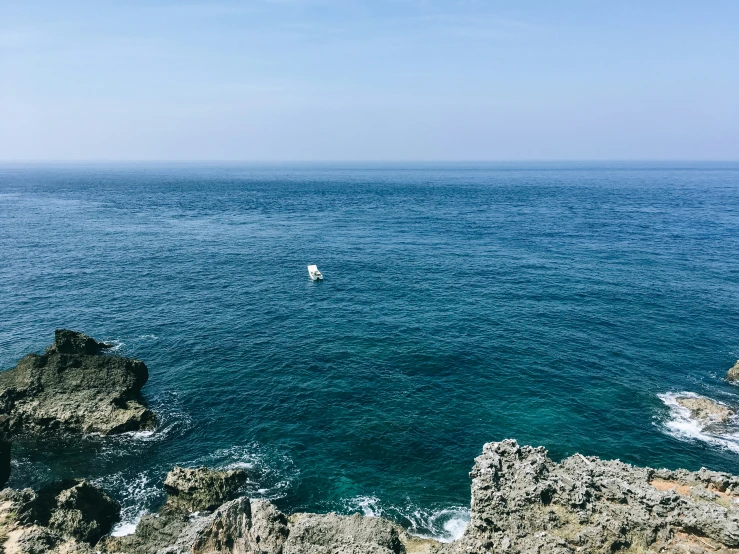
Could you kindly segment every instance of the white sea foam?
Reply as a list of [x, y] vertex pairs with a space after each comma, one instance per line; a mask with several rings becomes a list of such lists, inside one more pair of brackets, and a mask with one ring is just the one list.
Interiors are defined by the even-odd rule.
[[117, 353], [125, 346], [125, 342], [121, 340], [115, 339], [109, 339], [107, 340], [103, 340], [103, 342], [111, 346], [111, 348], [107, 349], [106, 352], [111, 353]]
[[204, 466], [228, 470], [242, 469], [247, 472], [248, 479], [244, 487], [244, 494], [272, 500], [284, 497], [292, 487], [298, 473], [290, 457], [267, 449], [257, 443], [220, 449], [210, 454], [185, 463], [185, 465]]
[[365, 516], [372, 517], [381, 517], [383, 514], [380, 504], [380, 500], [376, 497], [372, 496], [357, 496], [346, 501], [345, 506], [348, 511], [354, 512], [358, 512]]
[[382, 505], [380, 499], [374, 496], [357, 496], [343, 501], [345, 511], [350, 513], [357, 512], [369, 517], [384, 517], [403, 524], [410, 534], [418, 537], [432, 539], [446, 543], [452, 542], [462, 537], [470, 519], [470, 512], [468, 508], [459, 506], [435, 509], [420, 508], [413, 505], [408, 505], [401, 507], [391, 505], [387, 506]]
[[168, 392], [150, 399], [149, 406], [156, 414], [156, 426], [153, 430], [131, 431], [106, 438], [107, 442], [127, 452], [131, 448], [132, 443], [161, 442], [172, 434], [182, 433], [192, 426], [192, 418], [181, 407], [177, 393]]
[[155, 432], [154, 430], [147, 430], [143, 431], [134, 431], [123, 433], [127, 436], [136, 439], [146, 439], [150, 438], [154, 436]]
[[95, 484], [106, 490], [118, 490], [120, 495], [121, 511], [120, 521], [113, 529], [111, 533], [114, 536], [125, 536], [133, 533], [142, 517], [155, 505], [157, 500], [162, 496], [162, 492], [157, 485], [159, 479], [155, 472], [144, 472], [132, 477], [120, 472], [94, 480]]
[[143, 513], [140, 516], [129, 522], [120, 522], [113, 528], [111, 532], [111, 536], [120, 537], [130, 535], [134, 533]]
[[701, 441], [707, 444], [739, 453], [739, 429], [729, 425], [725, 431], [719, 434], [700, 421], [691, 417], [691, 411], [677, 403], [677, 398], [700, 398], [698, 394], [691, 392], [679, 392], [675, 393], [665, 393], [657, 395], [670, 410], [670, 418], [661, 424], [667, 434], [677, 439], [687, 441]]
[[461, 538], [468, 525], [470, 518], [470, 513], [468, 508], [460, 507], [453, 507], [436, 510], [426, 510], [422, 509], [416, 510], [407, 518], [414, 523], [409, 529], [410, 534], [424, 538], [429, 538], [434, 539], [440, 542], [452, 542]]

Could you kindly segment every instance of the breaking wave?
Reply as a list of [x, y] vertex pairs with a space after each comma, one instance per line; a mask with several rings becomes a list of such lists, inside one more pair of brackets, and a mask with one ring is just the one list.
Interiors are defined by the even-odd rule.
[[717, 432], [716, 426], [710, 426], [692, 417], [689, 410], [677, 403], [677, 398], [701, 398], [698, 394], [690, 392], [679, 392], [675, 393], [664, 393], [656, 395], [669, 409], [669, 418], [660, 423], [667, 434], [679, 440], [692, 442], [700, 441], [709, 445], [725, 449], [739, 454], [739, 427], [735, 424], [730, 424], [720, 428], [721, 432]]
[[395, 506], [383, 506], [379, 498], [372, 496], [357, 496], [344, 501], [343, 506], [345, 513], [358, 513], [371, 517], [383, 517], [398, 522], [412, 535], [422, 538], [433, 539], [440, 542], [449, 543], [461, 538], [470, 520], [470, 508], [460, 506], [432, 509], [423, 508], [410, 504], [401, 507]]
[[92, 482], [104, 490], [113, 490], [117, 492], [118, 499], [121, 505], [121, 513], [120, 520], [110, 533], [114, 536], [123, 536], [133, 533], [138, 523], [145, 514], [153, 510], [156, 505], [163, 499], [164, 494], [159, 485], [160, 477], [158, 472], [147, 471], [138, 474], [132, 478], [124, 472], [114, 474], [96, 479]]
[[185, 464], [189, 466], [205, 466], [222, 470], [244, 469], [247, 474], [247, 481], [242, 490], [245, 495], [252, 497], [274, 500], [287, 496], [297, 482], [299, 473], [292, 460], [289, 456], [271, 451], [256, 442], [248, 445], [220, 449], [208, 455], [197, 458]]

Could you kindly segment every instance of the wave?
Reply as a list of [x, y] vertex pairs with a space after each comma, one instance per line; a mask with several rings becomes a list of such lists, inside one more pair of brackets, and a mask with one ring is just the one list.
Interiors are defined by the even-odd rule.
[[722, 428], [720, 433], [716, 431], [716, 427], [702, 422], [691, 416], [690, 410], [677, 403], [678, 398], [698, 398], [702, 396], [692, 392], [682, 391], [684, 392], [657, 394], [658, 398], [669, 408], [669, 419], [662, 422], [663, 428], [667, 434], [679, 440], [692, 442], [698, 441], [739, 454], [739, 428], [735, 425], [728, 425]]
[[124, 454], [129, 452], [131, 448], [144, 447], [147, 443], [156, 442], [161, 442], [174, 436], [183, 436], [193, 425], [193, 419], [182, 407], [177, 393], [169, 392], [151, 397], [148, 404], [156, 415], [156, 423], [154, 429], [125, 432], [117, 435], [106, 435], [104, 443], [112, 453]]
[[121, 352], [121, 350], [125, 347], [126, 343], [124, 341], [116, 339], [110, 339], [108, 340], [103, 340], [104, 343], [110, 345], [110, 348], [106, 349], [105, 353], [113, 354], [117, 354]]
[[114, 527], [111, 533], [114, 536], [124, 536], [133, 533], [142, 517], [152, 509], [163, 497], [163, 492], [159, 485], [159, 474], [155, 471], [145, 471], [131, 478], [128, 474], [121, 472], [93, 480], [92, 482], [104, 490], [115, 490], [121, 506], [120, 521]]
[[247, 472], [247, 481], [242, 490], [247, 496], [272, 500], [283, 498], [288, 495], [297, 481], [299, 473], [292, 460], [289, 456], [272, 451], [255, 442], [247, 445], [236, 446], [217, 450], [210, 454], [195, 459], [184, 464], [188, 466], [205, 466], [225, 470], [242, 469]]
[[139, 343], [147, 341], [159, 341], [159, 336], [152, 334], [142, 334], [142, 335], [127, 337], [125, 339], [115, 338], [103, 338], [102, 342], [111, 346], [112, 347], [107, 349], [103, 352], [110, 354], [119, 355], [126, 355], [128, 352], [127, 345], [132, 344], [132, 350]]
[[446, 544], [460, 539], [464, 533], [470, 520], [470, 511], [468, 507], [456, 506], [440, 508], [423, 508], [410, 504], [400, 507], [391, 505], [383, 506], [379, 498], [372, 496], [357, 496], [343, 501], [344, 511], [348, 513], [358, 513], [370, 517], [383, 517], [401, 523], [411, 535], [421, 538], [432, 539]]
[[292, 487], [297, 474], [290, 459], [284, 456], [274, 456], [256, 443], [246, 446], [239, 446], [219, 450], [189, 462], [166, 464], [149, 468], [135, 475], [129, 470], [125, 470], [93, 480], [92, 482], [104, 490], [112, 492], [121, 505], [121, 516], [119, 522], [112, 531], [113, 536], [124, 536], [133, 533], [141, 519], [145, 514], [154, 512], [164, 499], [166, 495], [162, 487], [163, 475], [175, 465], [182, 465], [187, 467], [204, 466], [220, 469], [243, 469], [247, 470], [248, 480], [241, 492], [251, 498], [264, 498], [270, 500], [284, 497]]

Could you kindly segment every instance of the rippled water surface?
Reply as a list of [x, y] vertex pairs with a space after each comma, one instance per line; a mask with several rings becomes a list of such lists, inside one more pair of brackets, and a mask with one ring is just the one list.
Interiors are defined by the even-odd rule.
[[[274, 498], [286, 510], [361, 512], [391, 517], [417, 533], [449, 539], [462, 530], [469, 499], [469, 471], [484, 442], [509, 438], [547, 447], [556, 459], [578, 451], [640, 464], [739, 471], [739, 433], [710, 441], [674, 410], [674, 393], [689, 391], [739, 406], [739, 389], [721, 378], [739, 356], [739, 164], [499, 164], [458, 166], [298, 166], [196, 165], [0, 166], [0, 367], [9, 368], [28, 351], [40, 351], [52, 341], [54, 328], [69, 327], [117, 344], [117, 353], [144, 359], [151, 372], [144, 394], [161, 418], [157, 431], [114, 438], [61, 439], [55, 444], [26, 441], [15, 445], [12, 486], [34, 485], [59, 476], [88, 476], [121, 498], [128, 523], [161, 500], [160, 481], [172, 464], [242, 467], [250, 472], [247, 494]], [[305, 269], [315, 262], [326, 276], [322, 283], [310, 282]]]

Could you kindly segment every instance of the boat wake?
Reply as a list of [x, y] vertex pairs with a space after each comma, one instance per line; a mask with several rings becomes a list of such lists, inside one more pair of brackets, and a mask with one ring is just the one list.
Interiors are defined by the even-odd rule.
[[669, 418], [659, 423], [667, 434], [679, 440], [691, 442], [698, 441], [739, 454], [739, 424], [735, 417], [723, 425], [716, 425], [694, 417], [689, 409], [679, 404], [677, 400], [683, 398], [699, 399], [704, 397], [692, 392], [679, 392], [675, 393], [663, 393], [657, 395], [660, 399], [669, 409]]

